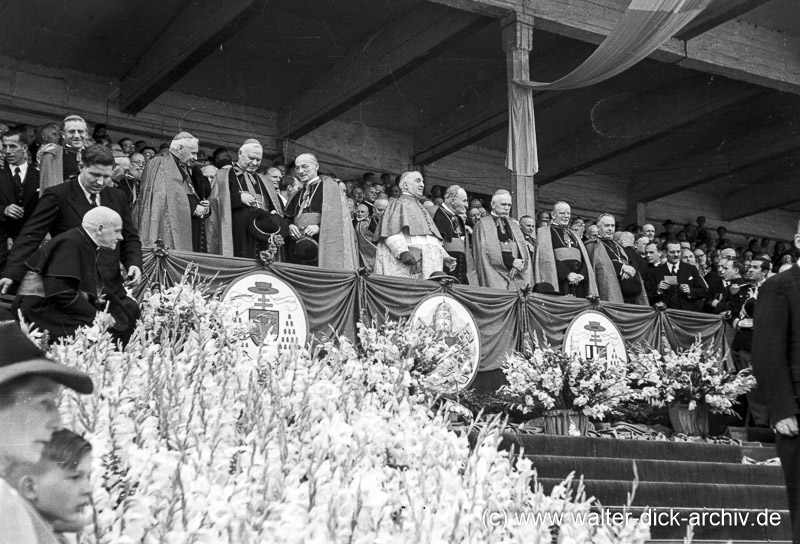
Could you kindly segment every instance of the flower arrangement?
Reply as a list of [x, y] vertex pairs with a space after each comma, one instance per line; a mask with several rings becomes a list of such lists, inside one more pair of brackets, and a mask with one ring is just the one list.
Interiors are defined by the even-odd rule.
[[655, 350], [636, 348], [629, 355], [629, 364], [628, 377], [632, 387], [633, 398], [646, 401], [654, 405], [687, 404], [690, 411], [701, 405], [706, 405], [713, 413], [732, 414], [738, 397], [746, 393], [755, 386], [756, 382], [748, 369], [735, 373], [727, 371], [716, 353], [703, 347], [698, 339], [689, 349], [674, 351], [668, 348], [663, 354]]
[[535, 349], [524, 354], [515, 353], [508, 356], [504, 362], [503, 370], [509, 383], [501, 388], [500, 392], [523, 397], [525, 406], [530, 409], [538, 404], [549, 410], [555, 409], [574, 410], [596, 419], [601, 419], [630, 394], [625, 379], [626, 370], [624, 364], [614, 364], [604, 358], [598, 358], [590, 360], [547, 346], [542, 346], [537, 342]]
[[435, 397], [442, 393], [458, 394], [461, 385], [458, 380], [459, 376], [471, 374], [472, 361], [466, 347], [458, 342], [449, 346], [439, 334], [430, 327], [422, 327], [407, 323], [390, 321], [378, 327], [368, 327], [359, 322], [358, 329], [359, 342], [365, 358], [371, 362], [391, 360], [402, 361], [409, 371], [413, 386], [422, 392]]
[[[94, 544], [313, 542], [528, 542], [548, 544], [554, 541], [549, 525], [530, 523], [497, 527], [485, 521], [487, 511], [569, 512], [590, 513], [597, 505], [580, 492], [572, 494], [568, 481], [547, 494], [533, 480], [536, 474], [529, 461], [499, 449], [503, 427], [496, 419], [482, 425], [471, 449], [467, 435], [451, 431], [444, 413], [434, 411], [413, 392], [414, 373], [423, 376], [442, 349], [418, 342], [417, 332], [392, 325], [380, 329], [360, 328], [360, 346], [341, 336], [323, 345], [318, 351], [262, 349], [256, 361], [245, 355], [247, 331], [237, 324], [230, 309], [184, 283], [150, 296], [143, 306], [143, 320], [124, 352], [118, 351], [101, 324], [79, 331], [74, 339], [53, 346], [53, 358], [91, 374], [97, 392], [84, 397], [65, 390], [60, 408], [66, 425], [86, 436], [94, 446], [92, 524], [80, 537], [80, 542]], [[649, 527], [629, 518], [623, 525], [592, 525], [568, 517], [558, 530], [558, 542], [643, 543], [649, 536]]]

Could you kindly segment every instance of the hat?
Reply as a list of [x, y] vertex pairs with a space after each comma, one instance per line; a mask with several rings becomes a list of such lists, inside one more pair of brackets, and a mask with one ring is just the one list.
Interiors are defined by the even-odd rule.
[[93, 384], [91, 378], [84, 373], [48, 359], [42, 350], [37, 347], [22, 331], [17, 323], [13, 321], [0, 322], [0, 385], [21, 377], [34, 375], [47, 377], [80, 393], [87, 394], [93, 392]]
[[668, 219], [662, 223], [662, 226], [666, 226], [670, 225], [670, 226], [674, 224], [672, 220], [670, 219]]
[[316, 241], [309, 237], [302, 237], [295, 242], [294, 247], [294, 252], [296, 256], [304, 262], [311, 262], [318, 258], [318, 245]]
[[460, 281], [455, 277], [448, 274], [443, 271], [437, 271], [433, 271], [427, 279], [430, 280], [436, 281], [444, 279], [451, 280], [454, 282], [452, 283], [460, 284]]
[[246, 226], [249, 233], [257, 239], [265, 242], [269, 242], [271, 236], [275, 234], [282, 234], [283, 226], [280, 216], [260, 208], [253, 208], [247, 213]]

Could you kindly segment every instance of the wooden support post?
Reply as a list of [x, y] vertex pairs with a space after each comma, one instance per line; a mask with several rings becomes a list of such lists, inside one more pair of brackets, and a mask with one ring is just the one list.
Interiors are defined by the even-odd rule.
[[[506, 53], [507, 69], [507, 76], [509, 88], [509, 113], [511, 106], [511, 86], [514, 79], [530, 80], [530, 60], [529, 53], [532, 48], [533, 36], [533, 17], [518, 13], [512, 13], [501, 20], [502, 28], [503, 48]], [[530, 175], [523, 175], [512, 172], [512, 190], [515, 201], [514, 209], [516, 217], [535, 214], [535, 192], [534, 177]]]

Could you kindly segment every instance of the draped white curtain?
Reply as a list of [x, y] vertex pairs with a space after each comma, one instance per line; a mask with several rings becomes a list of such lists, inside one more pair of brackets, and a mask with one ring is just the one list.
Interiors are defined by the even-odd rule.
[[575, 89], [598, 83], [617, 75], [647, 57], [703, 11], [712, 0], [632, 0], [620, 22], [588, 59], [574, 70], [556, 81], [548, 83], [516, 80], [509, 85], [509, 128], [506, 166], [516, 174], [525, 175], [535, 175], [539, 168], [536, 142], [533, 100], [533, 91]]

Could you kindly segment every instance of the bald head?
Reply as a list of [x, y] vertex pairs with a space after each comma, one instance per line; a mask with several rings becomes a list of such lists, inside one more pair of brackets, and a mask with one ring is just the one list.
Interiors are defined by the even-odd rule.
[[112, 249], [116, 247], [117, 242], [122, 240], [122, 220], [119, 214], [110, 208], [99, 206], [88, 211], [84, 216], [82, 222], [82, 226], [97, 245], [101, 247]]

